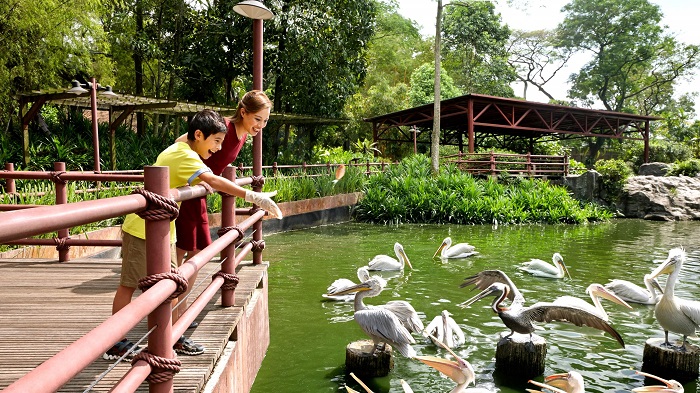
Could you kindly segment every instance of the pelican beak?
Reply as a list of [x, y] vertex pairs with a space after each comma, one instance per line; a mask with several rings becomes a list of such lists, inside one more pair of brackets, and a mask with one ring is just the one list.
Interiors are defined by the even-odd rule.
[[640, 393], [649, 392], [679, 392], [678, 388], [683, 386], [675, 380], [667, 380], [658, 376], [640, 371], [634, 371], [638, 374], [650, 378], [655, 379], [665, 384], [665, 386], [661, 385], [655, 385], [645, 386], [637, 388], [632, 389], [632, 392]]
[[443, 241], [441, 245], [439, 247], [435, 253], [432, 258], [434, 258], [440, 254], [442, 250], [446, 247], [447, 243]]
[[[458, 384], [462, 384], [467, 382], [467, 378], [462, 370], [462, 368], [459, 361], [454, 361], [442, 358], [430, 356], [415, 356], [416, 359], [433, 368], [445, 375]], [[469, 380], [467, 385], [473, 381], [474, 380]], [[469, 363], [464, 362], [470, 367]], [[473, 369], [471, 369], [472, 373], [473, 376]]]
[[401, 381], [400, 379], [401, 385], [404, 391], [404, 393], [413, 393], [413, 391], [410, 386], [405, 380], [401, 379]]
[[568, 269], [564, 263], [563, 260], [558, 260], [558, 262], [561, 266], [563, 270], [566, 274], [570, 280], [572, 279]]
[[347, 392], [352, 393], [359, 393], [359, 392], [351, 388], [346, 385], [344, 385], [345, 388]]
[[404, 250], [402, 247], [399, 251], [399, 255], [403, 260], [409, 267], [411, 270], [413, 269], [411, 264]]
[[662, 294], [664, 293], [664, 292], [657, 279], [653, 278], [655, 279], [652, 279], [651, 283], [654, 288]]
[[370, 285], [366, 282], [365, 282], [340, 290], [340, 291], [328, 293], [327, 295], [332, 296], [342, 295], [350, 293], [354, 293], [364, 291], [366, 291], [370, 289]]
[[619, 297], [602, 286], [596, 289], [596, 290], [600, 296], [612, 302], [630, 309], [633, 309], [629, 304]]
[[658, 266], [650, 275], [653, 280], [662, 274], [669, 274], [673, 272], [675, 268], [677, 262], [675, 258], [668, 258]]
[[465, 308], [469, 306], [477, 301], [482, 299], [490, 295], [496, 291], [493, 287], [489, 287], [470, 299], [462, 303], [458, 304], [459, 307]]
[[[553, 385], [551, 385], [532, 380], [527, 381], [534, 385], [551, 391], [557, 393], [566, 393], [566, 391], [558, 388]], [[530, 389], [525, 389], [529, 392], [541, 392], [541, 391]]]

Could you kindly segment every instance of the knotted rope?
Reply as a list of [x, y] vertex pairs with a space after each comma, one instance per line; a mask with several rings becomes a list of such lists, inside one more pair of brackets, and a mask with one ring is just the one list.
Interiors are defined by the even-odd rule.
[[188, 281], [180, 274], [178, 269], [171, 267], [171, 272], [167, 273], [158, 273], [141, 278], [138, 283], [138, 288], [145, 292], [147, 290], [160, 281], [160, 280], [167, 279], [174, 281], [177, 286], [176, 290], [164, 301], [168, 302], [179, 297], [183, 293], [187, 291], [188, 285]]
[[265, 241], [263, 240], [251, 240], [250, 242], [252, 246], [252, 251], [255, 252], [260, 252], [264, 250], [265, 246]]
[[148, 353], [146, 349], [137, 354], [132, 361], [132, 365], [135, 365], [137, 361], [142, 360], [146, 361], [151, 367], [151, 372], [146, 379], [148, 382], [155, 383], [161, 383], [173, 379], [174, 375], [180, 371], [181, 365], [181, 361], [176, 358], [167, 358], [161, 357]]
[[251, 176], [252, 181], [251, 185], [254, 187], [263, 187], [263, 186], [265, 182], [265, 177], [261, 175], [259, 176]]
[[244, 238], [244, 231], [238, 226], [230, 226], [226, 227], [222, 227], [217, 231], [217, 235], [220, 237], [232, 230], [236, 231], [238, 233], [238, 237], [237, 239], [239, 240]]
[[179, 211], [177, 203], [172, 199], [146, 190], [142, 188], [140, 188], [133, 191], [132, 194], [140, 194], [146, 199], [147, 203], [146, 209], [135, 214], [146, 220], [158, 220], [169, 219], [170, 221], [174, 220], [178, 217]]
[[68, 182], [60, 177], [60, 175], [67, 173], [64, 171], [52, 171], [51, 173], [50, 171], [51, 181], [58, 184], [65, 184]]
[[66, 242], [68, 238], [62, 238], [54, 237], [53, 239], [56, 245], [56, 249], [57, 251], [68, 250], [70, 249], [70, 245], [67, 245]]
[[222, 271], [218, 271], [218, 272], [211, 276], [213, 281], [216, 277], [221, 277], [224, 279], [224, 283], [222, 284], [221, 289], [226, 290], [235, 290], [239, 281], [239, 277], [235, 274], [227, 273]]

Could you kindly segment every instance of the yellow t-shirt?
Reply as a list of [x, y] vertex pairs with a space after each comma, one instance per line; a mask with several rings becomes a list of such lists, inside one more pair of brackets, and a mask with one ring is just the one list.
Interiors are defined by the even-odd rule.
[[[154, 165], [159, 166], [165, 166], [169, 167], [169, 186], [171, 189], [187, 185], [194, 185], [200, 182], [199, 176], [203, 173], [211, 171], [203, 162], [197, 153], [191, 149], [187, 143], [183, 142], [176, 142], [160, 153]], [[145, 239], [145, 220], [133, 213], [127, 215], [122, 226], [122, 230], [138, 238]], [[174, 220], [170, 222], [170, 235], [171, 243], [175, 243], [175, 225]]]

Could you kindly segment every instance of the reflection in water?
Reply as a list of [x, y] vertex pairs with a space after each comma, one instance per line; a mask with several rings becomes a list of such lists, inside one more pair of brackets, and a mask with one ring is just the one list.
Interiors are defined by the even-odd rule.
[[[650, 222], [639, 220], [617, 220], [611, 223], [575, 226], [564, 225], [490, 226], [420, 225], [383, 226], [350, 223], [266, 236], [265, 260], [270, 261], [269, 288], [271, 343], [252, 393], [325, 392], [343, 391], [343, 383], [358, 389], [356, 382], [344, 374], [345, 345], [366, 337], [354, 321], [352, 303], [324, 301], [321, 295], [336, 277], [354, 277], [357, 269], [377, 254], [387, 253], [387, 246], [400, 241], [415, 267], [388, 279], [387, 288], [376, 299], [377, 304], [399, 299], [410, 301], [425, 323], [443, 310], [449, 311], [465, 333], [466, 343], [454, 351], [473, 365], [476, 373], [476, 386], [503, 392], [521, 392], [528, 387], [527, 381], [510, 381], [507, 376], [494, 375], [495, 345], [504, 326], [485, 301], [465, 309], [456, 306], [477, 293], [458, 286], [464, 278], [485, 269], [501, 269], [513, 279], [530, 303], [552, 300], [563, 295], [582, 297], [586, 287], [592, 282], [605, 283], [614, 278], [622, 278], [642, 285], [642, 277], [665, 259], [669, 249], [682, 245], [689, 254], [675, 291], [679, 297], [700, 299], [700, 222]], [[631, 304], [633, 310], [606, 304], [611, 323], [625, 339], [625, 349], [598, 330], [566, 324], [547, 324], [537, 333], [548, 342], [545, 375], [576, 370], [583, 374], [588, 392], [627, 392], [644, 384], [643, 379], [630, 370], [641, 370], [643, 345], [648, 338], [663, 337], [663, 331], [654, 318], [653, 306]], [[374, 392], [402, 392], [399, 380], [405, 379], [416, 392], [447, 392], [455, 385], [424, 364], [397, 355], [393, 372], [386, 377], [364, 380]], [[571, 273], [571, 279], [556, 280], [534, 277], [517, 269], [519, 263], [537, 255], [550, 256], [554, 250], [561, 253]], [[470, 242], [480, 253], [466, 259], [443, 261], [431, 258], [436, 248], [446, 236]], [[421, 337], [415, 336], [417, 343], [413, 348], [421, 355], [450, 356]], [[685, 385], [685, 392], [698, 392], [696, 381]]]

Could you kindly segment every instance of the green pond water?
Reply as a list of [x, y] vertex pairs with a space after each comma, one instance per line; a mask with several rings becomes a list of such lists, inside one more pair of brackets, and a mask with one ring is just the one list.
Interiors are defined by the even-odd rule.
[[[347, 223], [276, 234], [266, 235], [265, 260], [269, 261], [269, 304], [271, 343], [253, 387], [252, 393], [326, 392], [345, 391], [344, 384], [360, 389], [351, 377], [344, 374], [345, 348], [348, 343], [367, 338], [353, 318], [353, 303], [327, 301], [321, 296], [335, 279], [343, 277], [357, 281], [356, 270], [377, 254], [393, 255], [393, 243], [401, 242], [414, 268], [389, 279], [386, 289], [377, 297], [364, 299], [366, 304], [379, 304], [398, 299], [410, 301], [426, 325], [443, 310], [449, 310], [464, 332], [468, 342], [455, 352], [471, 363], [476, 371], [476, 386], [502, 392], [523, 392], [532, 385], [494, 374], [496, 345], [500, 333], [508, 330], [490, 308], [491, 296], [463, 309], [456, 305], [477, 293], [459, 286], [465, 277], [486, 269], [499, 269], [508, 274], [525, 296], [528, 304], [540, 301], [550, 301], [559, 296], [572, 295], [590, 300], [584, 289], [592, 282], [604, 284], [614, 278], [626, 279], [643, 286], [642, 277], [666, 257], [669, 249], [682, 245], [689, 254], [676, 289], [676, 296], [700, 299], [700, 239], [698, 222], [655, 222], [639, 220], [616, 220], [610, 223], [577, 226], [563, 225], [497, 226], [415, 225], [383, 226], [355, 223]], [[642, 353], [646, 339], [664, 336], [654, 317], [652, 306], [632, 304], [633, 311], [603, 300], [611, 322], [626, 341], [624, 350], [612, 337], [598, 330], [561, 323], [543, 324], [545, 330], [537, 331], [548, 343], [545, 374], [577, 370], [585, 377], [587, 392], [626, 392], [643, 385], [643, 379], [632, 372], [642, 368]], [[395, 366], [388, 376], [364, 381], [376, 392], [403, 392], [399, 380], [407, 380], [415, 392], [448, 392], [455, 386], [452, 381], [442, 377], [433, 368], [395, 353]], [[535, 278], [517, 268], [519, 263], [535, 258], [549, 261], [554, 252], [560, 252], [573, 278], [563, 280]], [[447, 235], [455, 242], [467, 242], [475, 246], [479, 254], [465, 259], [442, 262], [431, 257]], [[444, 351], [416, 336], [418, 354], [451, 357]], [[685, 384], [685, 392], [700, 392], [695, 381]]]

